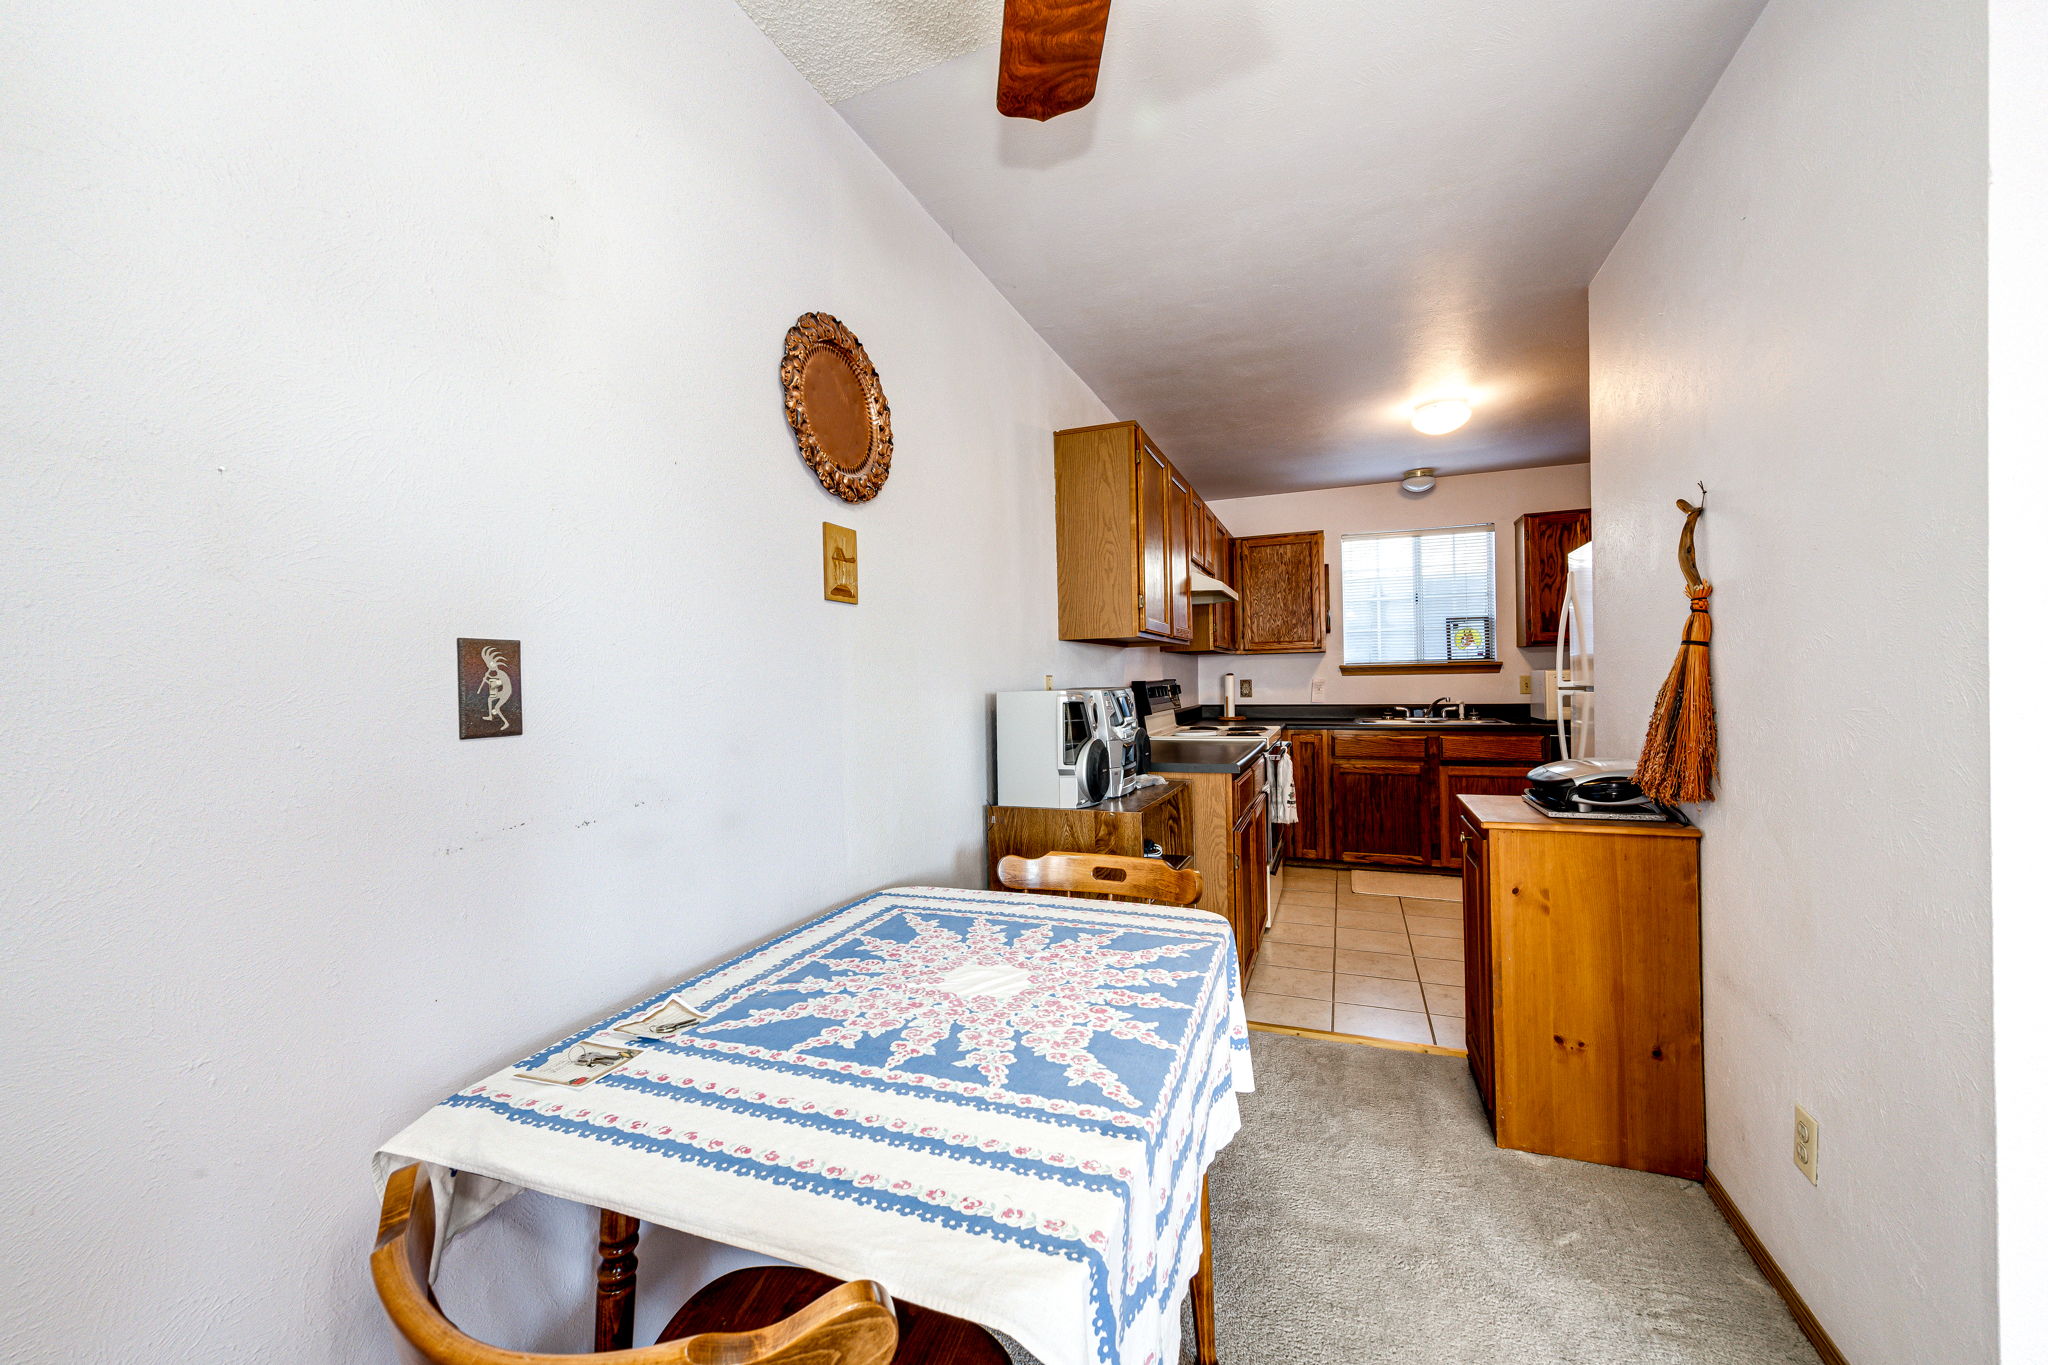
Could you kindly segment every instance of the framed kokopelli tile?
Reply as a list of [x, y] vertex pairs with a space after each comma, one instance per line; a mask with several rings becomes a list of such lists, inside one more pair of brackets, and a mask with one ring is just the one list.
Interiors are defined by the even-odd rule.
[[520, 641], [498, 640], [458, 638], [459, 732], [462, 739], [522, 734], [523, 691], [520, 674]]
[[858, 605], [857, 537], [854, 529], [823, 522], [824, 578], [825, 600]]

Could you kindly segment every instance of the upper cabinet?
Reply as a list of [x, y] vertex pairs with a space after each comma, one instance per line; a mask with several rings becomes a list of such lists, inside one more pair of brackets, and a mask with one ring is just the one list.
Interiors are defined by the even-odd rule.
[[1525, 514], [1516, 521], [1518, 609], [1517, 618], [1517, 644], [1524, 648], [1557, 643], [1558, 619], [1564, 596], [1567, 555], [1590, 541], [1590, 512], [1587, 508]]
[[[1125, 422], [1058, 432], [1055, 439], [1056, 511], [1060, 639], [1104, 643], [1153, 644], [1179, 652], [1321, 652], [1328, 629], [1328, 584], [1321, 532], [1234, 539], [1192, 486], [1137, 423]], [[1196, 570], [1236, 588], [1242, 601], [1196, 605], [1190, 597]]]
[[1193, 491], [1135, 422], [1060, 431], [1055, 440], [1057, 554], [1060, 638], [1113, 643], [1164, 643], [1190, 638], [1190, 509]]
[[1236, 538], [1233, 545], [1235, 587], [1238, 593], [1235, 651], [1246, 653], [1323, 652], [1330, 625], [1328, 587], [1322, 531]]

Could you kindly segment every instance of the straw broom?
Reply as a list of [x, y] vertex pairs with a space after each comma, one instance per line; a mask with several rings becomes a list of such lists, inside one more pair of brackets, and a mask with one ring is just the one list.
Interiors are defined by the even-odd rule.
[[1694, 548], [1695, 526], [1704, 509], [1705, 490], [1702, 485], [1700, 506], [1679, 499], [1676, 505], [1687, 515], [1680, 540], [1679, 562], [1686, 579], [1690, 610], [1678, 655], [1659, 694], [1637, 766], [1636, 782], [1649, 797], [1664, 803], [1697, 803], [1713, 801], [1712, 785], [1717, 769], [1718, 747], [1709, 658], [1712, 624], [1707, 603], [1713, 588], [1698, 574]]

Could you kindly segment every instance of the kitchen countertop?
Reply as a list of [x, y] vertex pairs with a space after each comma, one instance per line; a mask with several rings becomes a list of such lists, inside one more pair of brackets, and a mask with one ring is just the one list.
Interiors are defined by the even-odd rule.
[[[1243, 706], [1243, 717], [1251, 723], [1280, 726], [1287, 730], [1370, 730], [1427, 733], [1443, 731], [1465, 732], [1544, 733], [1555, 731], [1554, 723], [1529, 718], [1527, 706], [1500, 704], [1473, 704], [1478, 711], [1496, 718], [1482, 723], [1417, 724], [1379, 720], [1373, 713], [1388, 709], [1384, 706], [1301, 705], [1283, 704], [1261, 706], [1255, 703]], [[1183, 708], [1179, 714], [1180, 723], [1212, 722], [1221, 718], [1221, 706], [1212, 704], [1197, 708]]]
[[1440, 732], [1551, 733], [1555, 727], [1552, 723], [1539, 721], [1477, 721], [1419, 724], [1396, 721], [1353, 720], [1317, 720], [1280, 722], [1285, 730], [1371, 730], [1425, 733]]
[[1260, 761], [1266, 746], [1257, 745], [1235, 761], [1223, 761], [1209, 757], [1207, 751], [1224, 748], [1230, 741], [1182, 741], [1173, 747], [1185, 751], [1186, 761], [1167, 761], [1160, 759], [1161, 750], [1158, 744], [1153, 745], [1147, 771], [1165, 774], [1184, 773], [1235, 774], [1244, 772]]

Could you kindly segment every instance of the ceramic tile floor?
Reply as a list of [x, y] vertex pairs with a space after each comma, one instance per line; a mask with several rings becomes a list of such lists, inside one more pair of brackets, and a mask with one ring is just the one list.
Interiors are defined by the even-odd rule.
[[1464, 1048], [1462, 888], [1457, 877], [1387, 872], [1353, 872], [1290, 866], [1275, 921], [1262, 940], [1245, 999], [1250, 1020], [1396, 1041]]

